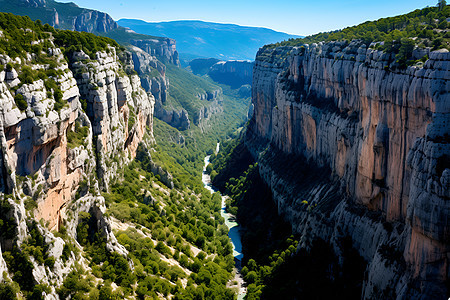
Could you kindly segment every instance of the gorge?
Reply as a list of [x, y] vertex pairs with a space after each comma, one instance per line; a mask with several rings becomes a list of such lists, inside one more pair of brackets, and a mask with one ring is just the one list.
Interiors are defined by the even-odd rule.
[[[338, 297], [353, 299], [448, 299], [450, 295], [449, 263], [450, 243], [450, 68], [450, 5], [440, 5], [339, 30], [265, 45], [259, 49], [254, 62], [198, 58], [185, 63], [173, 38], [148, 36], [119, 26], [108, 14], [50, 0], [0, 2], [0, 10], [18, 12], [30, 18], [0, 12], [0, 299], [326, 299]], [[33, 21], [40, 13], [45, 22]]]

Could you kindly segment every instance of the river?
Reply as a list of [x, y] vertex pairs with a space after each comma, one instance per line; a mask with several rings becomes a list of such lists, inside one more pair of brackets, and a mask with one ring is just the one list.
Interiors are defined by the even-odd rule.
[[[244, 281], [241, 274], [239, 273], [241, 261], [243, 257], [242, 250], [241, 236], [239, 231], [240, 227], [236, 221], [234, 216], [226, 212], [226, 206], [225, 202], [228, 197], [222, 195], [221, 212], [221, 216], [225, 219], [225, 223], [229, 230], [228, 236], [230, 237], [233, 247], [233, 255], [235, 259], [236, 266], [235, 271], [236, 275], [233, 280], [236, 281], [239, 289], [238, 300], [243, 299], [246, 293], [246, 289], [244, 286]], [[213, 193], [217, 191], [212, 185], [210, 175], [206, 173], [206, 167], [210, 161], [210, 154], [204, 158], [204, 165], [202, 177], [202, 181], [206, 189]], [[221, 144], [217, 143], [216, 149], [216, 153], [218, 153]]]

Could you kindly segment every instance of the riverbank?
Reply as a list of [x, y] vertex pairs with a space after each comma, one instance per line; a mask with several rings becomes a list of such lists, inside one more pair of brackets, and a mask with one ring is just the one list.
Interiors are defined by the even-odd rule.
[[[242, 275], [240, 273], [241, 265], [241, 261], [243, 257], [242, 251], [242, 247], [241, 238], [239, 230], [240, 228], [239, 224], [235, 220], [235, 216], [231, 214], [226, 212], [226, 202], [227, 196], [221, 195], [222, 199], [221, 206], [221, 215], [225, 220], [225, 225], [229, 228], [228, 236], [230, 237], [233, 247], [233, 254], [235, 261], [235, 266], [234, 270], [235, 276], [230, 282], [229, 287], [234, 288], [236, 285], [238, 289], [238, 300], [243, 299], [246, 294], [246, 289]], [[202, 181], [206, 189], [207, 189], [212, 193], [217, 192], [212, 185], [210, 175], [206, 173], [206, 167], [210, 161], [210, 154], [204, 158], [204, 165], [202, 177]], [[216, 148], [216, 152], [220, 151], [219, 150], [219, 142]]]

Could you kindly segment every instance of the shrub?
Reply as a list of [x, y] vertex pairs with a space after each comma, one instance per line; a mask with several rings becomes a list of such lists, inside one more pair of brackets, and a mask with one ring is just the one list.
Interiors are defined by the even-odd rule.
[[25, 111], [27, 109], [28, 105], [27, 101], [24, 99], [23, 95], [19, 94], [15, 95], [14, 99], [17, 106], [21, 111]]

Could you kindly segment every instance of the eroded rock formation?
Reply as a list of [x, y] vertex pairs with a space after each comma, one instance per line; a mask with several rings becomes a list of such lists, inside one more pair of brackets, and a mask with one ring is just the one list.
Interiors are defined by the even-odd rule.
[[[355, 248], [368, 264], [363, 290], [363, 298], [372, 298], [381, 295], [392, 298], [429, 297], [442, 300], [448, 293], [450, 236], [449, 165], [450, 53], [443, 51], [430, 52], [427, 62], [399, 70], [392, 54], [374, 50], [361, 43], [332, 42], [292, 47], [264, 48], [259, 51], [255, 62], [252, 91], [254, 110], [247, 133], [247, 144], [256, 156], [260, 154], [260, 173], [270, 187], [280, 212], [302, 236], [300, 247], [308, 248], [312, 241], [319, 238], [329, 242], [339, 255], [342, 237], [350, 237]], [[290, 170], [290, 164], [279, 166], [277, 162], [284, 154], [292, 161], [303, 160], [314, 170], [322, 170], [321, 176], [299, 174], [307, 169]], [[419, 51], [414, 52], [419, 58], [426, 54]], [[282, 175], [287, 171], [291, 176]]]
[[39, 18], [42, 22], [58, 28], [65, 29], [89, 32], [106, 33], [116, 29], [120, 26], [106, 13], [94, 10], [79, 7], [74, 3], [61, 3], [51, 0], [9, 0], [9, 7], [1, 9], [0, 10], [7, 9], [6, 11], [21, 15], [29, 15], [32, 17]]
[[208, 74], [214, 81], [232, 86], [234, 88], [238, 88], [243, 85], [250, 84], [252, 83], [253, 62], [248, 61], [236, 60], [231, 60], [229, 61], [221, 61], [217, 63], [210, 67]]
[[156, 57], [137, 47], [132, 47], [132, 60], [134, 65], [134, 69], [139, 76], [142, 86], [145, 90], [153, 95], [155, 99], [154, 112], [155, 117], [180, 130], [185, 130], [190, 128], [190, 122], [188, 114], [184, 109], [173, 109], [165, 107], [169, 85], [169, 82], [165, 75], [166, 71], [166, 66], [159, 61]]
[[164, 63], [171, 63], [178, 66], [180, 65], [179, 57], [178, 53], [176, 49], [176, 42], [174, 39], [166, 38], [161, 38], [157, 39], [135, 40], [130, 41], [132, 45], [140, 48], [152, 56], [156, 56], [159, 59]]
[[[55, 259], [53, 270], [31, 258], [34, 282], [52, 285], [49, 298], [57, 297], [55, 287], [61, 285], [65, 275], [71, 271], [76, 259], [72, 253], [62, 261], [62, 253], [66, 241], [54, 235], [51, 231], [58, 230], [63, 224], [72, 239], [76, 237], [76, 230], [81, 212], [89, 213], [94, 218], [97, 230], [105, 236], [107, 250], [127, 255], [126, 249], [118, 243], [111, 229], [109, 217], [105, 216], [106, 206], [100, 191], [107, 190], [110, 179], [117, 176], [117, 170], [136, 156], [138, 145], [142, 142], [148, 146], [153, 142], [153, 121], [154, 97], [142, 88], [139, 75], [127, 75], [125, 70], [135, 68], [131, 60], [119, 61], [119, 57], [131, 57], [131, 53], [117, 55], [114, 46], [96, 53], [96, 58], [92, 59], [81, 51], [73, 53], [68, 62], [59, 49], [54, 47], [47, 50], [49, 58], [57, 67], [38, 63], [33, 54], [13, 60], [5, 55], [0, 55], [0, 63], [3, 67], [0, 73], [0, 174], [1, 204], [9, 208], [3, 212], [2, 220], [13, 224], [14, 234], [6, 236], [1, 234], [0, 243], [1, 251], [10, 251], [28, 240], [30, 221], [34, 219], [36, 228], [49, 246], [47, 253]], [[26, 68], [42, 72], [39, 78], [24, 78], [19, 76]], [[7, 271], [4, 261], [0, 254], [0, 272]], [[171, 175], [163, 170], [155, 170], [166, 176], [169, 186]]]

